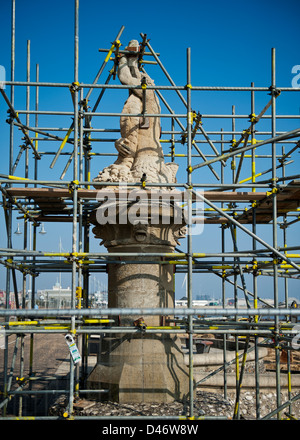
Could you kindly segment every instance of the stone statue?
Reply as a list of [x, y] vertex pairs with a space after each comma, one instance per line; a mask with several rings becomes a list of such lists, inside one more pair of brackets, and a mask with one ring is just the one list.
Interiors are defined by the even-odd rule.
[[121, 56], [119, 61], [118, 76], [122, 84], [129, 85], [140, 86], [144, 84], [144, 89], [129, 89], [129, 96], [124, 105], [120, 122], [121, 138], [115, 142], [115, 146], [119, 154], [116, 162], [103, 170], [93, 181], [100, 182], [140, 182], [143, 175], [147, 182], [167, 182], [172, 183], [176, 181], [175, 176], [177, 171], [178, 165], [174, 163], [165, 163], [162, 149], [160, 144], [160, 140], [161, 129], [159, 116], [150, 117], [136, 116], [142, 114], [144, 108], [147, 114], [160, 114], [160, 105], [154, 89], [147, 89], [147, 85], [154, 85], [153, 80], [145, 73], [140, 72], [138, 64], [139, 52], [139, 44], [137, 40], [131, 40], [127, 48], [127, 52]]

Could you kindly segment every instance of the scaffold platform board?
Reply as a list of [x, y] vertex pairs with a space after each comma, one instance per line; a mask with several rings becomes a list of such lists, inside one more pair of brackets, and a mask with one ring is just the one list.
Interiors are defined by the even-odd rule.
[[[56, 222], [72, 221], [72, 198], [73, 200], [72, 189], [64, 188], [41, 187], [43, 188], [14, 187], [7, 189], [7, 193], [14, 198], [32, 200], [34, 204], [38, 206], [39, 213], [32, 216], [38, 221], [58, 221]], [[255, 208], [256, 223], [267, 224], [272, 220], [273, 212], [272, 190], [265, 192], [213, 191], [198, 191], [205, 199], [215, 202], [233, 203], [237, 202], [250, 204], [250, 207], [245, 206], [243, 213], [235, 217], [240, 222], [246, 224], [253, 222], [253, 214]], [[277, 216], [283, 215], [292, 211], [297, 211], [300, 205], [300, 191], [299, 180], [291, 181], [285, 188], [279, 190], [276, 196], [277, 200]], [[78, 188], [77, 195], [78, 201], [97, 201], [98, 189], [90, 189]], [[230, 220], [216, 213], [216, 216], [204, 216], [204, 222], [210, 224], [219, 224], [226, 223]], [[114, 197], [124, 196], [124, 192], [114, 189]], [[90, 209], [94, 209], [97, 205], [93, 204]], [[193, 194], [193, 201], [197, 197]]]

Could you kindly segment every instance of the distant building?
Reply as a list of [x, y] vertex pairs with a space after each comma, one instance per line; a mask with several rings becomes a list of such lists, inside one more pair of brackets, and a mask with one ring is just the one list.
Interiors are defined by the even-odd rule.
[[71, 287], [66, 288], [62, 288], [59, 282], [57, 282], [52, 289], [38, 290], [37, 295], [37, 302], [40, 307], [45, 308], [56, 309], [71, 308]]
[[[202, 307], [207, 306], [209, 302], [208, 300], [196, 299], [197, 300], [192, 300], [192, 307]], [[178, 308], [187, 307], [188, 303], [187, 297], [182, 297], [181, 299], [177, 300], [175, 300], [175, 307], [180, 307]]]
[[5, 292], [2, 290], [0, 290], [0, 307], [3, 307], [5, 304]]
[[210, 299], [210, 295], [206, 294], [197, 294], [195, 298], [195, 300], [201, 300], [210, 301], [211, 297]]
[[93, 294], [92, 295], [93, 303], [93, 307], [98, 308], [107, 308], [108, 304], [108, 295], [107, 291], [98, 291]]

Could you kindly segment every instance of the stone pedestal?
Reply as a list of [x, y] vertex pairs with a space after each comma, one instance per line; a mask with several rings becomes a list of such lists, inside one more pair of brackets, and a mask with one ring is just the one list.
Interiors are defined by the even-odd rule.
[[142, 334], [124, 334], [113, 337], [108, 336], [103, 338], [100, 357], [88, 380], [88, 388], [110, 390], [104, 394], [99, 394], [99, 400], [110, 400], [122, 403], [147, 402], [165, 403], [177, 400], [184, 400], [188, 394], [188, 371], [183, 361], [183, 356], [179, 348], [176, 336], [158, 335], [150, 335]]
[[[132, 402], [167, 402], [184, 399], [189, 391], [188, 371], [179, 344], [179, 338], [174, 334], [148, 333], [146, 328], [170, 326], [169, 317], [154, 315], [141, 316], [121, 315], [115, 324], [128, 329], [137, 329], [137, 322], [140, 318], [144, 321], [145, 329], [139, 325], [136, 333], [125, 333], [109, 334], [102, 338], [102, 345], [98, 362], [88, 379], [88, 387], [109, 389], [109, 394], [101, 394], [101, 399], [108, 399], [125, 403]], [[117, 214], [114, 222], [99, 225], [96, 220], [96, 212], [92, 222], [96, 225], [93, 229], [96, 238], [100, 238], [110, 253], [123, 252], [135, 252], [137, 256], [115, 257], [122, 262], [108, 264], [108, 308], [147, 308], [174, 307], [174, 265], [166, 263], [163, 257], [146, 256], [148, 254], [173, 252], [179, 238], [184, 236], [184, 224], [174, 222], [176, 208], [168, 203], [159, 203], [151, 208], [157, 210], [159, 222], [152, 226], [149, 205], [144, 211], [144, 216], [134, 223], [120, 224], [119, 214], [129, 209], [130, 204], [126, 201], [117, 203]], [[167, 225], [162, 221], [167, 210], [171, 213]]]

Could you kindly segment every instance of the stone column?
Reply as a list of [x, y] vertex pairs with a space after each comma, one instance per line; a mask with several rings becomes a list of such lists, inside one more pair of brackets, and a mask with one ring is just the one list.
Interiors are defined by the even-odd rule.
[[[173, 318], [156, 315], [139, 316], [123, 315], [115, 322], [118, 326], [137, 330], [133, 333], [122, 332], [117, 334], [107, 334], [102, 340], [102, 347], [98, 362], [88, 379], [89, 388], [102, 388], [110, 390], [108, 394], [103, 394], [102, 398], [123, 402], [167, 402], [183, 399], [189, 392], [188, 370], [184, 363], [183, 355], [180, 349], [179, 340], [175, 334], [151, 333], [147, 332], [148, 327], [161, 327], [175, 325], [168, 319]], [[96, 226], [92, 229], [96, 238], [101, 238], [109, 253], [132, 252], [139, 254], [133, 257], [116, 257], [121, 263], [108, 263], [108, 308], [145, 308], [174, 307], [174, 265], [168, 264], [164, 258], [150, 256], [146, 254], [173, 252], [180, 236], [184, 236], [184, 225], [174, 223], [174, 207], [163, 203], [157, 205], [159, 223], [154, 225], [150, 224], [150, 214], [147, 209], [147, 218], [143, 217], [134, 223], [119, 224], [118, 217], [120, 210], [129, 209], [128, 202], [119, 202], [117, 212], [117, 222], [113, 224], [98, 225], [95, 216], [92, 220]], [[171, 213], [169, 224], [162, 224], [163, 214], [168, 209]]]

